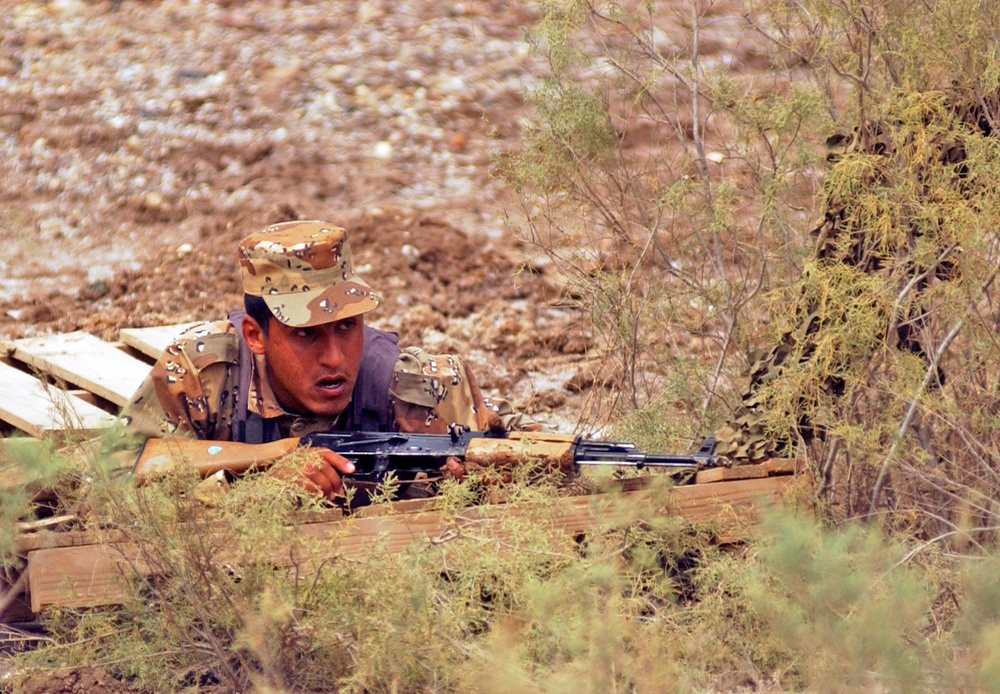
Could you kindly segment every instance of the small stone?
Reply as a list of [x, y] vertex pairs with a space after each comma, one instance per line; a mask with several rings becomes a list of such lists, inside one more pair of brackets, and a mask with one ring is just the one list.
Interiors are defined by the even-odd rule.
[[49, 7], [55, 14], [70, 17], [79, 16], [85, 14], [88, 10], [86, 3], [81, 0], [54, 0], [49, 3]]
[[463, 78], [457, 75], [452, 76], [441, 80], [440, 81], [437, 86], [440, 91], [446, 94], [459, 94], [465, 92], [467, 88], [466, 83]]
[[0, 58], [0, 76], [13, 76], [20, 70], [21, 66], [19, 61], [10, 57], [5, 56]]
[[401, 253], [406, 259], [408, 264], [411, 268], [415, 267], [420, 255], [420, 251], [415, 247], [410, 244], [406, 244], [401, 247]]
[[376, 158], [386, 160], [392, 158], [393, 154], [393, 148], [392, 144], [386, 141], [380, 141], [375, 144], [373, 148], [373, 154]]
[[157, 210], [162, 208], [164, 204], [164, 199], [162, 194], [157, 191], [150, 191], [143, 197], [143, 207], [152, 210]]
[[182, 243], [176, 250], [176, 254], [180, 257], [188, 255], [193, 251], [193, 245], [190, 243]]
[[366, 24], [382, 17], [384, 13], [381, 9], [372, 3], [368, 2], [362, 2], [358, 7], [356, 14], [356, 19], [359, 24]]
[[65, 238], [69, 236], [69, 224], [64, 220], [58, 217], [50, 217], [38, 222], [38, 228], [39, 234], [42, 240], [49, 241]]
[[324, 73], [325, 78], [335, 83], [341, 83], [347, 78], [350, 72], [350, 66], [343, 64], [335, 64], [326, 69]]
[[25, 120], [25, 117], [21, 114], [2, 114], [0, 117], [0, 131], [12, 133], [16, 132], [22, 128]]
[[48, 33], [40, 30], [30, 30], [24, 35], [23, 42], [24, 48], [37, 48], [45, 45], [50, 41], [51, 37]]

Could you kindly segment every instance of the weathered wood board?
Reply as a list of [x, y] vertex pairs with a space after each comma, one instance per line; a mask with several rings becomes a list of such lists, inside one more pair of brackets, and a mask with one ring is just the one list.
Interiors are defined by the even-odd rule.
[[757, 478], [764, 478], [768, 476], [769, 472], [765, 464], [756, 464], [742, 465], [730, 467], [719, 467], [700, 470], [696, 473], [695, 480], [695, 484], [705, 484], [718, 482]]
[[173, 339], [189, 328], [199, 324], [198, 322], [143, 328], [125, 328], [119, 331], [119, 341], [155, 360]]
[[[153, 362], [173, 338], [197, 323], [193, 322], [149, 328], [127, 328], [120, 331], [121, 343], [109, 343], [83, 332], [28, 338], [0, 343], [0, 387], [6, 396], [0, 404], [0, 419], [35, 438], [70, 429], [91, 433], [112, 425], [115, 420], [114, 411], [128, 400], [148, 372]], [[76, 391], [68, 393], [47, 381], [53, 381], [72, 385]]]
[[[451, 542], [469, 541], [470, 537], [497, 537], [500, 514], [512, 512], [539, 516], [537, 508], [482, 506], [468, 509], [457, 515], [431, 510], [381, 516], [337, 518], [333, 521], [308, 523], [298, 527], [300, 541], [313, 546], [326, 542], [330, 553], [345, 556], [359, 556], [377, 546], [380, 551], [397, 552], [413, 545], [442, 546]], [[116, 603], [123, 598], [122, 577], [148, 574], [136, 547], [117, 535], [107, 543], [41, 548], [27, 552], [28, 581], [32, 610], [39, 612], [50, 607], [82, 607]], [[718, 520], [723, 542], [741, 539], [760, 504], [774, 502], [796, 477], [791, 474], [710, 484], [680, 486], [667, 491], [667, 501], [661, 512], [694, 521]], [[624, 492], [620, 498], [627, 503], [616, 503], [608, 494], [560, 498], [555, 514], [549, 516], [552, 527], [571, 537], [619, 519], [625, 521], [636, 508], [648, 510], [654, 497], [648, 490]], [[284, 547], [272, 559], [277, 566], [288, 564], [293, 548]]]
[[40, 371], [87, 390], [118, 406], [124, 405], [139, 386], [149, 370], [149, 364], [130, 356], [113, 345], [85, 332], [78, 332], [17, 340], [13, 342], [13, 358], [36, 368]]
[[42, 438], [54, 432], [70, 429], [84, 433], [94, 432], [110, 426], [115, 422], [115, 416], [57, 387], [44, 384], [36, 377], [0, 361], [0, 407], [0, 419], [37, 438]]

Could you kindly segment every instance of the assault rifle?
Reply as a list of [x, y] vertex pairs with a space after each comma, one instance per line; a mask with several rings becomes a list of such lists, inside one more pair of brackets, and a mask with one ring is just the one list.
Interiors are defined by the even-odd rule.
[[355, 432], [323, 432], [307, 435], [300, 440], [303, 444], [330, 449], [355, 463], [356, 471], [347, 478], [366, 483], [379, 483], [393, 470], [405, 480], [422, 473], [430, 477], [436, 476], [448, 458], [453, 456], [468, 464], [489, 468], [508, 468], [525, 459], [539, 461], [543, 467], [569, 472], [583, 465], [630, 466], [640, 470], [646, 468], [667, 468], [676, 473], [694, 472], [714, 464], [715, 437], [708, 437], [698, 451], [690, 455], [655, 454], [640, 452], [633, 443], [625, 442], [589, 440], [578, 437], [532, 432], [500, 432], [464, 430], [446, 434], [422, 434]]
[[468, 466], [508, 469], [524, 460], [536, 461], [549, 470], [574, 471], [580, 466], [625, 466], [637, 469], [652, 468], [665, 469], [675, 475], [691, 475], [698, 470], [715, 465], [715, 437], [707, 437], [695, 453], [686, 455], [644, 453], [628, 442], [591, 440], [566, 435], [536, 432], [475, 431], [459, 429], [448, 434], [423, 434], [383, 432], [322, 432], [255, 445], [234, 442], [157, 439], [148, 439], [133, 469], [133, 478], [140, 483], [183, 465], [193, 466], [203, 478], [224, 471], [235, 473], [265, 469], [277, 459], [300, 446], [325, 447], [355, 463], [355, 472], [345, 478], [365, 486], [381, 483], [391, 471], [402, 481], [412, 480], [422, 473], [431, 478], [437, 476], [449, 457], [457, 457]]

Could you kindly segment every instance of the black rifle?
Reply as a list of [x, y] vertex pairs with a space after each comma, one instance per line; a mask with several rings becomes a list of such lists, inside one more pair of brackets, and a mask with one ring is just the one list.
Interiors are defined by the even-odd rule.
[[361, 432], [319, 432], [303, 436], [300, 444], [329, 449], [355, 463], [355, 471], [348, 478], [368, 485], [381, 483], [391, 471], [402, 481], [410, 480], [422, 473], [429, 477], [436, 477], [449, 456], [485, 467], [511, 465], [522, 459], [540, 461], [544, 466], [568, 472], [585, 465], [626, 466], [640, 470], [646, 468], [667, 469], [675, 475], [686, 475], [717, 464], [714, 455], [715, 437], [707, 437], [695, 453], [686, 455], [644, 453], [628, 442], [592, 440], [556, 434], [529, 432], [504, 432], [460, 430], [449, 434], [428, 434]]

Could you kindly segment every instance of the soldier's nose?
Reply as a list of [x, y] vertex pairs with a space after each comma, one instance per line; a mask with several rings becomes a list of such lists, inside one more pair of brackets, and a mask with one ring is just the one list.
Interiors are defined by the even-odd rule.
[[340, 366], [343, 361], [343, 351], [338, 341], [329, 337], [323, 340], [317, 360], [320, 365], [335, 367]]

